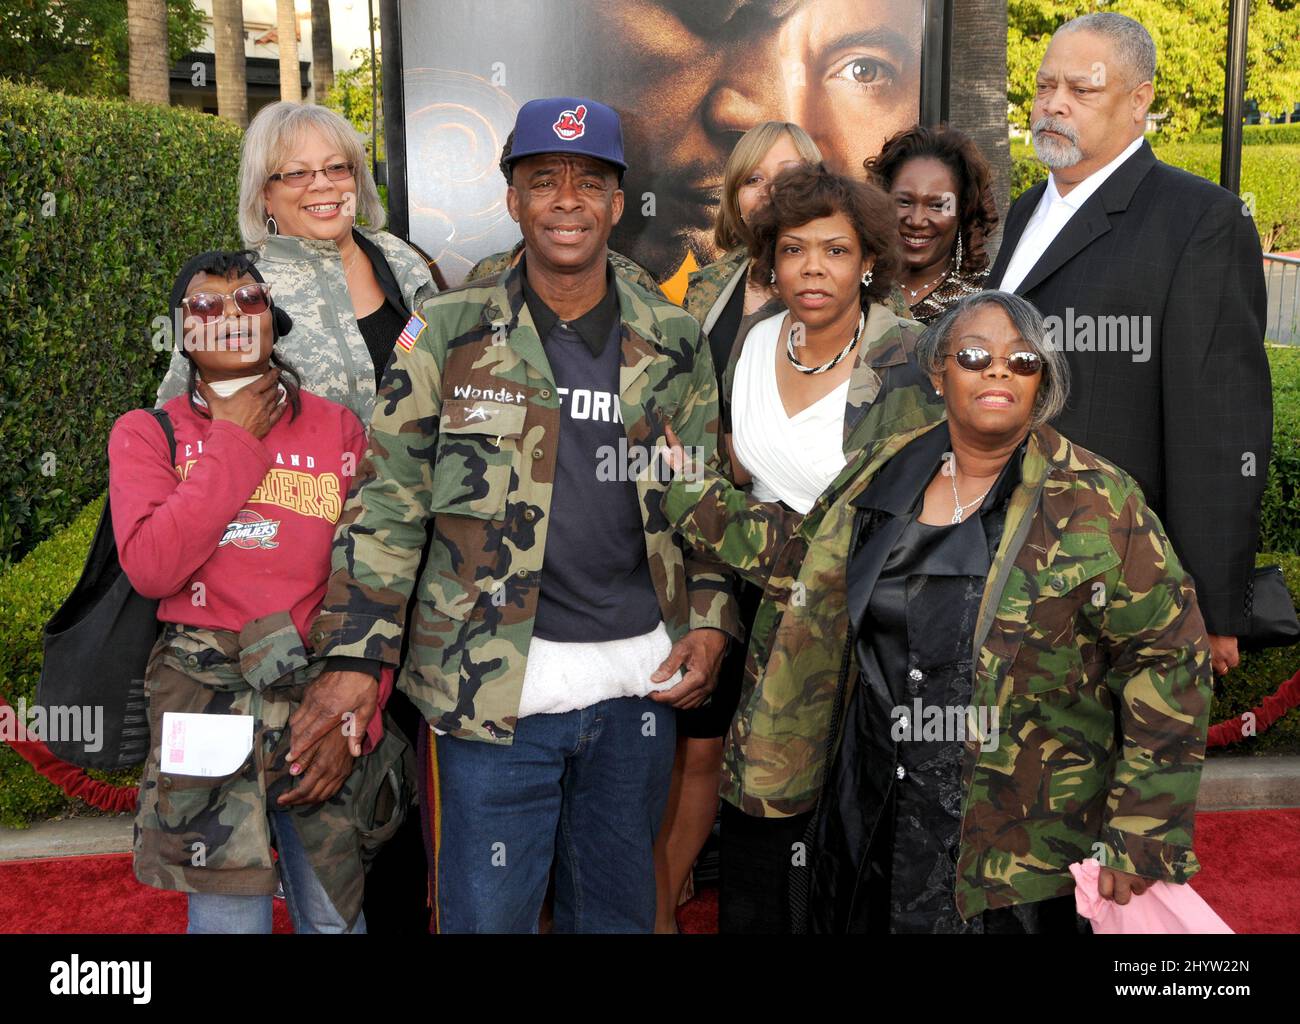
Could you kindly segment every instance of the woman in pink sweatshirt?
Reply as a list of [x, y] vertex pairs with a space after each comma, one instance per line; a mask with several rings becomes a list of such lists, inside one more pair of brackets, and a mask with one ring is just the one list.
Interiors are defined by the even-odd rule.
[[[365, 447], [364, 427], [347, 408], [301, 390], [296, 373], [274, 353], [275, 339], [293, 326], [285, 311], [276, 309], [249, 252], [208, 252], [190, 259], [177, 278], [170, 306], [190, 367], [187, 393], [164, 404], [175, 436], [175, 461], [159, 423], [144, 409], [119, 418], [109, 438], [109, 497], [121, 567], [139, 594], [157, 599], [163, 629], [146, 671], [152, 746], [142, 779], [134, 848], [135, 876], [146, 885], [189, 893], [189, 932], [270, 932], [272, 896], [281, 880], [297, 932], [363, 932], [364, 865], [399, 822], [409, 801], [406, 743], [375, 714], [364, 736], [353, 736], [348, 721], [289, 765], [289, 719], [322, 667], [311, 663], [305, 637], [325, 591], [334, 529]], [[381, 704], [391, 687], [391, 677], [381, 681]]]

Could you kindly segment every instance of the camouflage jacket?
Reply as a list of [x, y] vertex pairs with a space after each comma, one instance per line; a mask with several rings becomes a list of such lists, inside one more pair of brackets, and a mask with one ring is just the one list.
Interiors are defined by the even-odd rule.
[[[294, 786], [285, 759], [291, 742], [287, 722], [323, 664], [308, 663], [307, 652], [287, 611], [249, 622], [240, 633], [167, 623], [150, 659], [145, 678], [152, 746], [142, 774], [134, 834], [134, 871], [140, 883], [175, 891], [269, 896], [276, 891], [277, 875], [268, 813], [288, 809], [317, 877], [340, 915], [351, 925], [361, 911], [366, 866], [398, 828], [415, 796], [415, 760], [399, 728], [387, 717], [379, 745], [356, 760], [341, 789], [326, 802], [279, 808], [278, 798]], [[252, 716], [254, 745], [241, 764], [226, 775], [212, 777], [175, 774], [162, 771], [163, 722], [166, 712]]]
[[[521, 272], [516, 266], [494, 281], [465, 285], [428, 300], [419, 313], [428, 324], [409, 353], [400, 349], [386, 373], [370, 430], [369, 449], [340, 520], [329, 587], [310, 639], [317, 654], [360, 657], [398, 665], [408, 595], [416, 587], [409, 650], [397, 682], [434, 726], [453, 735], [504, 744], [512, 742], [537, 603], [562, 413], [552, 371], [523, 295]], [[620, 409], [628, 444], [653, 446], [669, 421], [685, 443], [712, 457], [717, 443], [718, 411], [712, 365], [697, 323], [675, 306], [614, 275], [621, 315]], [[740, 637], [729, 575], [697, 565], [676, 539], [660, 511], [668, 475], [635, 471], [650, 570], [666, 629], [675, 642], [691, 628], [714, 627]], [[427, 561], [419, 581], [415, 579], [428, 526], [430, 537]]]
[[[375, 398], [375, 373], [369, 351], [357, 323], [336, 242], [273, 234], [258, 250], [258, 269], [272, 289], [273, 300], [290, 314], [295, 324], [289, 333], [276, 341], [276, 350], [294, 366], [308, 391], [346, 406], [365, 424], [369, 421]], [[395, 280], [407, 311], [416, 309], [436, 292], [427, 263], [420, 255], [394, 235], [361, 227], [356, 229], [382, 252]], [[182, 352], [173, 351], [168, 371], [158, 391], [158, 405], [185, 392], [189, 364]]]
[[706, 335], [716, 322], [737, 287], [744, 289], [746, 275], [750, 265], [747, 248], [742, 246], [731, 250], [718, 260], [689, 274], [682, 307], [699, 321]]
[[[1193, 586], [1136, 483], [1122, 471], [1044, 426], [1032, 432], [985, 589], [975, 630], [972, 706], [998, 709], [997, 746], [981, 751], [978, 736], [967, 741], [963, 769], [964, 798], [956, 898], [961, 916], [1070, 891], [1069, 863], [1100, 853], [1109, 867], [1182, 883], [1198, 869], [1191, 841], [1211, 692], [1208, 645]], [[673, 482], [664, 509], [689, 540], [766, 588], [748, 651], [745, 688], [724, 752], [723, 796], [749, 814], [787, 816], [815, 807], [843, 731], [836, 718], [858, 680], [846, 607], [846, 567], [857, 510], [852, 503], [892, 454], [929, 427], [890, 438], [861, 452], [803, 519], [779, 506], [754, 502], [706, 466], [701, 483]]]
[[[516, 265], [525, 248], [522, 239], [511, 250], [494, 254], [484, 258], [472, 267], [463, 283], [467, 284], [488, 279], [497, 279], [506, 270]], [[608, 253], [608, 259], [615, 272], [624, 278], [637, 284], [652, 295], [662, 297], [662, 290], [649, 271], [622, 254], [610, 249]]]

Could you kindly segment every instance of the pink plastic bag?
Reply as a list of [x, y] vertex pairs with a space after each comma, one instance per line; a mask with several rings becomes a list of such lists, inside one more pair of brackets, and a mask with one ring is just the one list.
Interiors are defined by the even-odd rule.
[[1094, 932], [1100, 934], [1233, 934], [1232, 930], [1189, 885], [1155, 881], [1141, 896], [1132, 896], [1128, 904], [1123, 906], [1099, 896], [1098, 883], [1101, 866], [1097, 860], [1087, 859], [1069, 866], [1076, 883], [1076, 908], [1078, 913], [1090, 921]]

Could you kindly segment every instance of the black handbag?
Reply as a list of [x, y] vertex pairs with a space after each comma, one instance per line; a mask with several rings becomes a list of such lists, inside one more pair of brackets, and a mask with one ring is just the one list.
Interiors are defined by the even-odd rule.
[[[53, 755], [84, 769], [117, 770], [144, 762], [150, 745], [147, 703], [143, 688], [144, 672], [161, 628], [157, 616], [158, 601], [139, 596], [120, 567], [109, 502], [107, 495], [80, 581], [46, 625], [43, 636], [44, 660], [37, 688], [37, 704], [45, 709], [46, 725], [42, 738]], [[171, 422], [165, 411], [150, 409], [166, 436], [174, 465], [176, 444]]]
[[1239, 647], [1244, 650], [1258, 650], [1270, 647], [1284, 647], [1300, 642], [1300, 620], [1280, 567], [1275, 565], [1256, 567], [1247, 588], [1246, 603], [1249, 624], [1247, 635], [1239, 638]]

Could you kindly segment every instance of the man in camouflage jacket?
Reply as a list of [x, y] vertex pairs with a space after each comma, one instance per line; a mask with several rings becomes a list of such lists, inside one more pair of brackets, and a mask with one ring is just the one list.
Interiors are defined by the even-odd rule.
[[[982, 910], [1061, 895], [1073, 887], [1068, 864], [1092, 856], [1119, 872], [1183, 883], [1199, 869], [1192, 848], [1192, 828], [1211, 698], [1208, 646], [1191, 582], [1132, 477], [1043, 425], [1032, 431], [975, 624], [972, 707], [997, 708], [1001, 725], [996, 745], [984, 750], [977, 735], [965, 742], [962, 830], [958, 854], [956, 904], [964, 919]], [[858, 681], [846, 604], [846, 569], [858, 510], [853, 503], [885, 463], [910, 441], [933, 427], [923, 427], [870, 446], [849, 464], [806, 517], [749, 499], [705, 466], [703, 483], [674, 482], [664, 509], [687, 539], [767, 587], [748, 650], [746, 690], [725, 747], [723, 796], [751, 814], [769, 816], [793, 815], [816, 807], [843, 732], [840, 713]]]
[[[527, 241], [524, 261], [493, 280], [466, 285], [425, 302], [388, 368], [370, 425], [369, 449], [341, 519], [330, 585], [309, 643], [330, 662], [323, 689], [338, 709], [371, 707], [376, 664], [403, 665], [397, 682], [435, 729], [426, 783], [432, 804], [432, 887], [439, 930], [524, 931], [534, 929], [553, 858], [557, 862], [556, 930], [649, 930], [655, 907], [651, 847], [666, 796], [673, 754], [671, 706], [695, 706], [706, 698], [728, 636], [739, 636], [730, 577], [691, 559], [660, 512], [668, 479], [651, 466], [628, 471], [614, 498], [635, 503], [651, 602], [672, 651], [650, 663], [645, 679], [621, 680], [633, 693], [559, 713], [519, 714], [540, 648], [535, 626], [541, 594], [559, 568], [545, 560], [549, 539], [575, 525], [555, 518], [557, 469], [563, 469], [563, 431], [573, 431], [577, 394], [556, 381], [557, 331], [579, 327], [591, 313], [558, 316], [548, 332], [538, 327], [537, 289], [576, 235], [591, 254], [577, 269], [606, 281], [577, 307], [617, 299], [614, 419], [631, 462], [673, 424], [686, 444], [711, 457], [717, 445], [718, 409], [712, 366], [696, 321], [613, 272], [605, 244], [622, 204], [609, 165], [622, 169], [616, 113], [590, 101], [559, 99], [527, 103], [518, 115], [534, 145], [517, 154], [510, 200]], [[591, 648], [593, 659], [574, 656], [557, 671], [579, 677], [609, 652], [605, 643], [551, 645], [567, 651]], [[304, 721], [295, 749], [312, 744], [320, 729]], [[646, 694], [667, 685], [679, 666], [688, 670], [684, 681], [648, 700]], [[585, 510], [598, 534], [603, 508]], [[412, 588], [416, 595], [410, 624], [403, 621]], [[403, 663], [400, 657], [404, 629], [411, 647]], [[416, 578], [428, 530], [427, 562]], [[559, 246], [546, 232], [565, 234]]]

